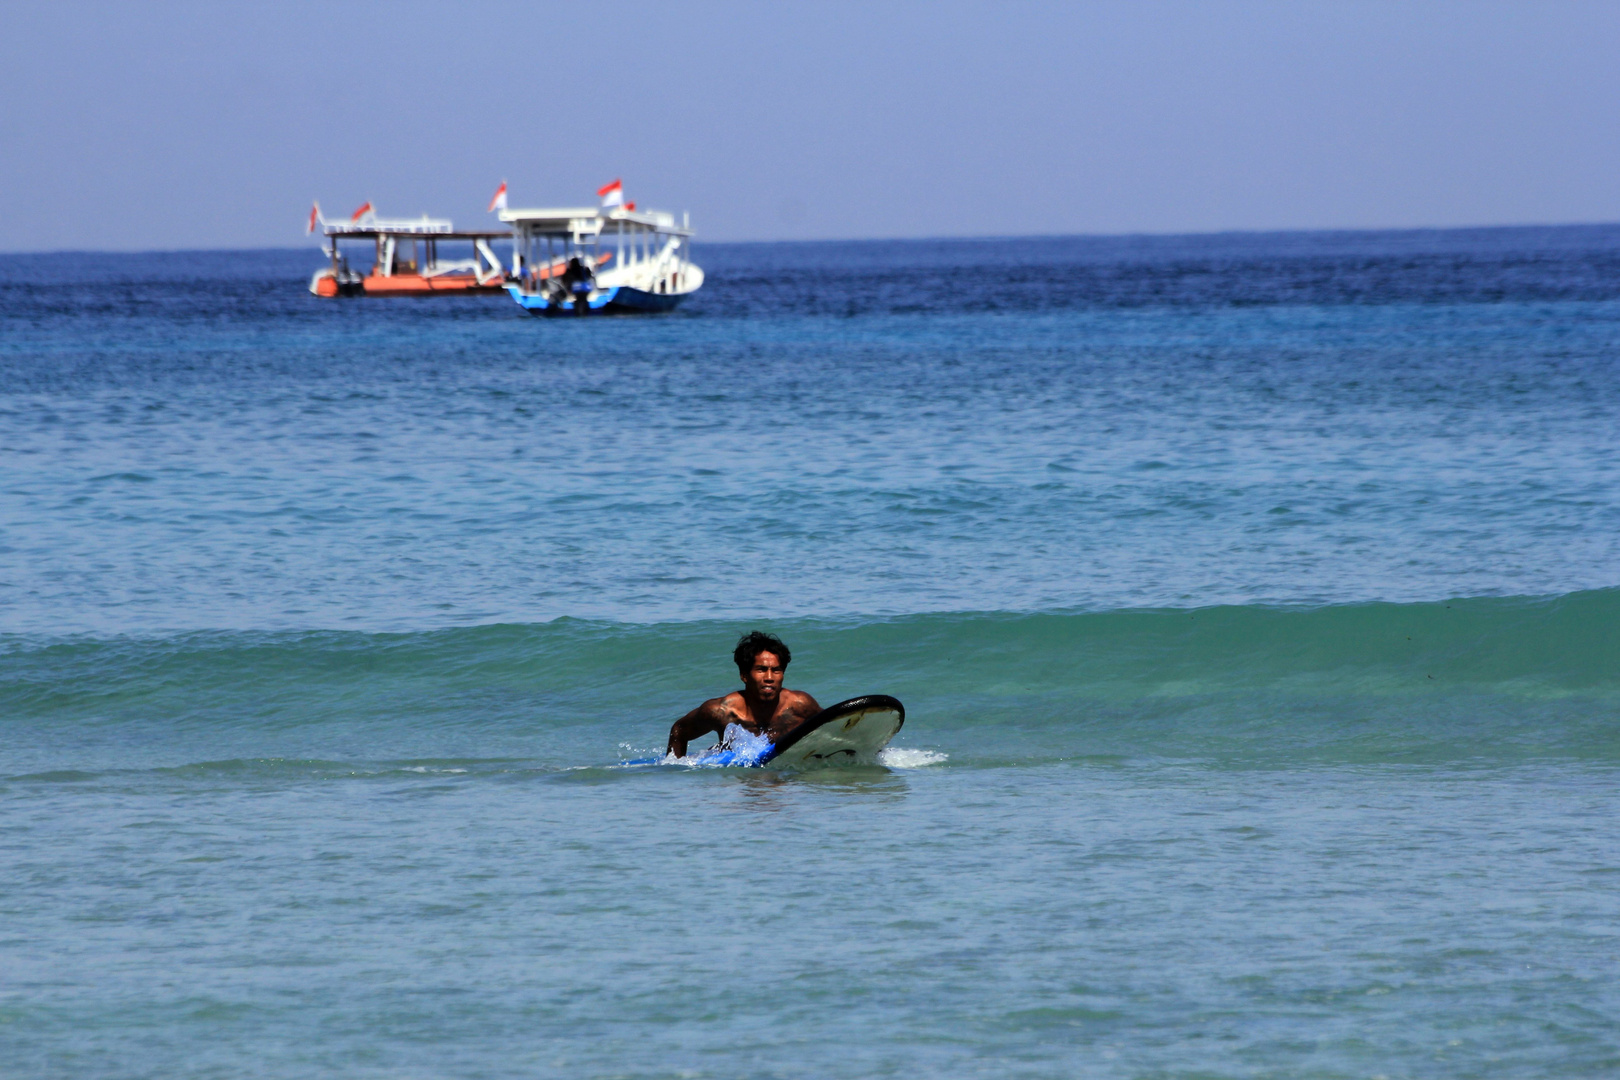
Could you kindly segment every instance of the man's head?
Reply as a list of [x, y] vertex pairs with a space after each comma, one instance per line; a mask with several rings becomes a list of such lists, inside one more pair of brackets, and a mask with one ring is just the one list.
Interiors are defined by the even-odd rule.
[[791, 653], [785, 643], [775, 636], [757, 630], [743, 636], [737, 645], [733, 655], [746, 690], [760, 700], [773, 700], [781, 689], [785, 669], [791, 659]]

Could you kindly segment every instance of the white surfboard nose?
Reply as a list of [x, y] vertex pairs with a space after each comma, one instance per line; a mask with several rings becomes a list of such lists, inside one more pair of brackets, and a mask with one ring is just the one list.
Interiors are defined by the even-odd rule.
[[896, 699], [887, 695], [869, 695], [848, 700], [832, 706], [787, 732], [779, 739], [772, 754], [762, 763], [774, 767], [809, 766], [828, 764], [871, 763], [904, 724], [905, 707]]

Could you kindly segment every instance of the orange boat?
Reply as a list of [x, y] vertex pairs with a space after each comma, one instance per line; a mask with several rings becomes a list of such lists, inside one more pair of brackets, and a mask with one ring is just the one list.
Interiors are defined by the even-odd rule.
[[[502, 292], [508, 277], [490, 244], [494, 240], [511, 238], [508, 231], [456, 231], [449, 219], [384, 219], [377, 217], [369, 201], [345, 222], [326, 222], [317, 203], [310, 214], [310, 233], [319, 227], [326, 241], [322, 248], [331, 263], [314, 274], [308, 288], [316, 296], [413, 296]], [[375, 258], [371, 268], [365, 275], [351, 268], [339, 245], [342, 240], [372, 242]], [[470, 245], [472, 258], [440, 258], [440, 244]]]

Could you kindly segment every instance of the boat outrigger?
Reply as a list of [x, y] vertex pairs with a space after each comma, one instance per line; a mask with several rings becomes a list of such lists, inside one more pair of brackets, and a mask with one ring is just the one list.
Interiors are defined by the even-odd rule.
[[[507, 280], [501, 261], [490, 247], [490, 242], [510, 238], [513, 233], [501, 231], [456, 231], [449, 219], [385, 219], [377, 217], [369, 201], [344, 222], [328, 222], [322, 217], [317, 203], [310, 213], [310, 233], [320, 226], [331, 265], [316, 272], [309, 285], [311, 293], [325, 297], [360, 295], [375, 296], [499, 293]], [[339, 240], [368, 240], [374, 242], [375, 262], [365, 275], [351, 269], [339, 246]], [[440, 259], [439, 244], [457, 242], [471, 245], [472, 259]]]
[[617, 180], [598, 192], [606, 200], [603, 206], [541, 209], [501, 209], [499, 219], [513, 227], [513, 259], [505, 289], [528, 313], [546, 316], [668, 311], [703, 285], [704, 272], [689, 260], [689, 245], [693, 232], [685, 219], [677, 226], [673, 213], [637, 210], [634, 203], [624, 203]]

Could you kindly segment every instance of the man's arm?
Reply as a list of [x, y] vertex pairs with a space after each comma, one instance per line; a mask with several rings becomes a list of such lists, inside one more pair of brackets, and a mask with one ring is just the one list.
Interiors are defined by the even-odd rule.
[[721, 706], [722, 698], [706, 702], [673, 723], [665, 753], [672, 754], [678, 758], [687, 756], [688, 741], [708, 733], [723, 734], [728, 717]]

